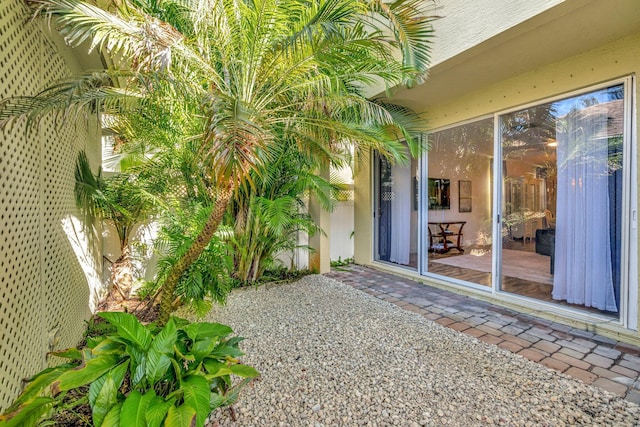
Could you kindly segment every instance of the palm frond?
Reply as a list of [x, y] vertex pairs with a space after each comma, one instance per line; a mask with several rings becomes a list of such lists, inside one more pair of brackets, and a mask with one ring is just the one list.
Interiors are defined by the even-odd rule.
[[60, 122], [77, 119], [79, 114], [118, 113], [135, 108], [142, 99], [142, 95], [136, 90], [116, 88], [112, 86], [112, 74], [107, 72], [93, 72], [76, 78], [65, 79], [54, 84], [35, 96], [19, 96], [5, 99], [0, 102], [0, 128], [8, 127], [17, 120], [25, 119], [27, 128], [37, 125], [44, 118], [52, 115]]

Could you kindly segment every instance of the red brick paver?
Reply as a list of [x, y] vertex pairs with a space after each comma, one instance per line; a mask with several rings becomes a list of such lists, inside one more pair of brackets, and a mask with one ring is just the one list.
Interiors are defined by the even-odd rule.
[[489, 344], [496, 345], [530, 360], [621, 396], [630, 401], [640, 403], [640, 347], [550, 321], [497, 306], [373, 269], [355, 265], [351, 265], [332, 272], [327, 275], [364, 292], [421, 315], [427, 319], [456, 330]]

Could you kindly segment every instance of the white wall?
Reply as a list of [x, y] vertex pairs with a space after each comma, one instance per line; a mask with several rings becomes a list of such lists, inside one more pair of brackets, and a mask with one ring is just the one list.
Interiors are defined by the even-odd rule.
[[340, 259], [344, 260], [348, 258], [353, 258], [354, 254], [354, 240], [353, 236], [354, 228], [354, 203], [352, 199], [347, 201], [341, 201], [337, 202], [334, 210], [330, 215], [331, 228], [330, 237], [330, 259], [333, 261]]

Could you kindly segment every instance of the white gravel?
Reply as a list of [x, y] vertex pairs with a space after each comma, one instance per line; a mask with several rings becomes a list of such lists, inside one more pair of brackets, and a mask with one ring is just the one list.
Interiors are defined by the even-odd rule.
[[430, 321], [323, 276], [309, 276], [295, 283], [233, 291], [225, 307], [215, 307], [205, 320], [227, 323], [245, 340], [241, 344], [244, 362], [257, 368], [263, 375], [243, 391], [234, 408], [238, 420], [232, 421], [228, 410], [214, 412], [209, 426], [463, 426], [484, 425], [535, 426], [591, 425], [611, 426], [640, 425], [640, 411], [638, 406], [605, 391], [587, 385], [508, 352]]

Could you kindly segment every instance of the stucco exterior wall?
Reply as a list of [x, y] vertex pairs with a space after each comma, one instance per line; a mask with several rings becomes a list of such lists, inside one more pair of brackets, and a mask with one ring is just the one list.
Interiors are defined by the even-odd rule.
[[536, 1], [522, 0], [475, 0], [471, 8], [469, 1], [461, 0], [438, 0], [436, 14], [442, 18], [434, 22], [434, 28], [436, 37], [432, 54], [432, 64], [436, 65], [449, 59], [533, 17], [556, 5], [563, 3], [564, 0], [540, 0]]
[[[39, 128], [26, 132], [23, 124], [19, 123], [0, 134], [0, 332], [0, 410], [5, 409], [21, 390], [23, 378], [29, 377], [47, 366], [47, 351], [76, 345], [85, 329], [84, 321], [90, 314], [90, 304], [94, 303], [100, 280], [97, 270], [100, 260], [100, 231], [85, 223], [75, 205], [74, 192], [74, 167], [79, 150], [85, 149], [96, 166], [100, 155], [96, 123], [66, 123], [56, 128], [52, 120], [46, 120]], [[36, 23], [28, 21], [29, 13], [21, 0], [3, 0], [0, 4], [0, 99], [18, 95], [34, 95], [55, 80], [69, 75], [76, 66], [71, 60], [60, 55], [55, 44], [41, 32]]]

